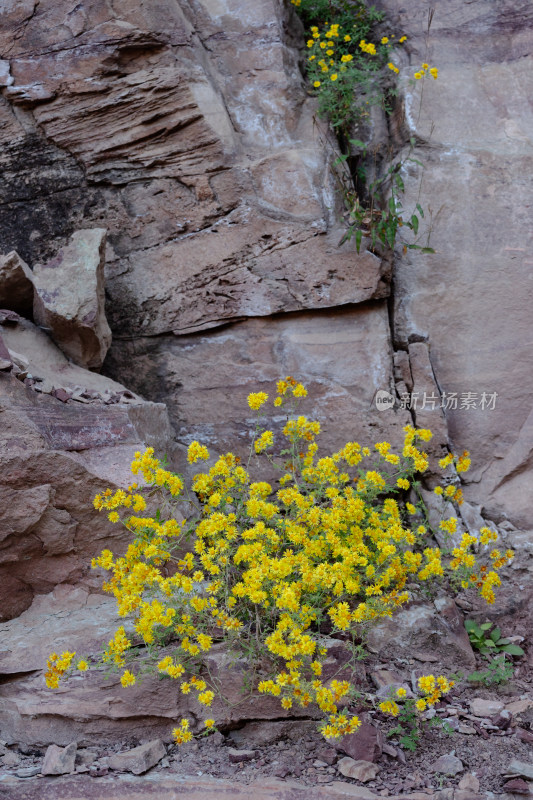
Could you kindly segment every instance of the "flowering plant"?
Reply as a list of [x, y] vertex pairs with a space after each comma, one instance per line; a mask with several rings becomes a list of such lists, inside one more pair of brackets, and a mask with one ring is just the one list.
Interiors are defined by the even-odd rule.
[[[317, 441], [321, 424], [297, 412], [297, 404], [308, 394], [304, 386], [290, 377], [278, 382], [273, 407], [287, 412], [282, 434], [287, 446], [275, 457], [275, 432], [266, 427], [263, 410], [269, 396], [263, 391], [248, 395], [248, 406], [258, 414], [247, 467], [231, 452], [212, 460], [212, 467], [196, 473], [189, 493], [181, 477], [162, 466], [150, 447], [132, 462], [133, 475], [142, 475], [143, 485], [133, 483], [128, 490], [106, 491], [94, 498], [94, 507], [131, 532], [133, 540], [122, 558], [105, 549], [92, 565], [111, 572], [103, 588], [116, 597], [119, 615], [133, 618], [134, 635], [119, 627], [103, 654], [101, 662], [121, 671], [122, 685], [134, 685], [142, 671], [133, 667], [142, 642], [157, 673], [176, 682], [177, 692], [194, 693], [201, 706], [211, 707], [217, 687], [204, 668], [204, 657], [219, 639], [235, 652], [246, 653], [250, 666], [261, 662], [264, 672], [256, 690], [279, 698], [283, 708], [317, 706], [324, 716], [320, 729], [325, 737], [337, 737], [356, 730], [360, 720], [347, 710], [355, 691], [350, 680], [324, 676], [328, 635], [339, 635], [356, 645], [364, 625], [391, 613], [411, 598], [406, 584], [443, 578], [448, 569], [457, 574], [465, 586], [475, 584], [488, 602], [493, 600], [493, 587], [500, 582], [496, 568], [476, 574], [475, 538], [466, 533], [447, 564], [442, 550], [430, 543], [427, 526], [414, 522], [421, 503], [400, 502], [405, 493], [418, 485], [418, 476], [428, 469], [429, 457], [419, 446], [431, 439], [431, 431], [406, 426], [402, 453], [394, 453], [389, 442], [377, 442], [372, 450], [350, 441], [334, 454], [319, 457]], [[264, 455], [283, 472], [276, 488], [264, 481], [253, 482], [250, 473], [252, 457]], [[75, 666], [74, 653], [68, 652], [48, 658], [47, 685], [56, 687], [62, 675]], [[187, 449], [190, 464], [211, 459], [208, 448], [195, 441]], [[185, 499], [197, 507], [190, 520], [178, 521], [175, 505]], [[192, 738], [190, 721], [184, 718], [172, 733], [179, 744]], [[147, 496], [154, 493], [165, 502], [167, 511], [147, 514]], [[467, 469], [467, 453], [458, 459], [449, 454], [440, 466]], [[458, 488], [444, 489], [447, 498], [461, 500]], [[489, 541], [497, 535], [484, 528], [480, 540]], [[444, 530], [453, 533], [457, 520], [443, 522]], [[214, 729], [215, 719], [204, 719], [205, 731]], [[77, 661], [78, 671], [87, 669], [88, 660]], [[497, 558], [498, 567], [513, 555]]]

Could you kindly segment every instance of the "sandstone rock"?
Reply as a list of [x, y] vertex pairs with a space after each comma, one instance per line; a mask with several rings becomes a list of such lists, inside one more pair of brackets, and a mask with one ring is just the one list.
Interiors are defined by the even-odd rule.
[[[402, 409], [379, 412], [372, 402], [377, 389], [389, 386], [392, 379], [387, 311], [384, 305], [378, 303], [332, 312], [285, 315], [237, 323], [206, 336], [182, 337], [147, 337], [134, 343], [123, 340], [115, 342], [105, 367], [143, 396], [149, 396], [152, 386], [164, 376], [172, 421], [179, 443], [185, 445], [195, 438], [211, 445], [213, 453], [232, 451], [245, 458], [255, 423], [247, 408], [246, 395], [260, 388], [272, 392], [276, 380], [282, 375], [293, 374], [306, 384], [309, 394], [301, 406], [302, 412], [320, 421], [323, 433], [319, 438], [320, 452], [332, 451], [351, 439], [363, 444], [386, 440], [398, 448], [403, 440], [403, 427], [411, 417]], [[282, 419], [268, 406], [266, 423], [274, 429], [276, 445], [282, 444]], [[182, 450], [177, 466], [185, 475], [192, 472]], [[380, 342], [371, 348], [367, 347], [369, 341]]]
[[461, 779], [458, 784], [458, 789], [468, 791], [475, 793], [479, 792], [480, 783], [478, 778], [472, 773], [468, 771]]
[[431, 765], [431, 770], [436, 773], [454, 776], [458, 774], [464, 770], [464, 765], [460, 759], [453, 755], [442, 755]]
[[530, 780], [533, 780], [533, 763], [528, 763], [522, 762], [516, 759], [513, 759], [506, 770], [506, 774], [517, 775], [521, 776]]
[[530, 795], [530, 784], [526, 781], [520, 778], [516, 778], [505, 782], [502, 788], [507, 792], [513, 794], [526, 795]]
[[46, 752], [41, 769], [42, 775], [60, 775], [73, 773], [75, 770], [75, 762], [77, 746], [77, 742], [73, 742], [63, 749], [55, 745], [50, 745]]
[[[472, 472], [465, 475], [467, 500], [505, 512], [512, 521], [522, 520], [527, 526], [531, 518], [531, 496], [526, 487], [531, 483], [531, 434], [530, 405], [522, 402], [510, 387], [521, 385], [521, 396], [532, 393], [533, 354], [526, 348], [529, 308], [518, 286], [531, 285], [531, 258], [523, 236], [523, 213], [527, 214], [528, 191], [520, 177], [531, 168], [530, 110], [523, 109], [521, 98], [530, 91], [532, 76], [529, 37], [529, 6], [506, 5], [495, 25], [490, 20], [491, 0], [482, 0], [473, 7], [453, 0], [442, 15], [437, 7], [431, 28], [431, 59], [441, 70], [439, 79], [426, 88], [420, 110], [421, 87], [409, 84], [413, 64], [426, 60], [425, 21], [428, 9], [421, 0], [406, 5], [398, 0], [385, 0], [380, 5], [407, 34], [412, 50], [403, 70], [406, 135], [419, 137], [415, 155], [424, 165], [406, 175], [407, 205], [412, 208], [417, 200], [424, 208], [441, 209], [426, 225], [431, 228], [431, 245], [438, 251], [431, 257], [412, 251], [398, 257], [395, 284], [395, 334], [405, 347], [412, 336], [428, 338], [436, 379], [443, 393], [452, 450], [472, 452]], [[508, 36], [513, 35], [513, 51], [524, 55], [518, 70], [504, 56]], [[497, 394], [495, 409], [481, 408], [482, 393]], [[469, 392], [475, 395], [475, 408], [461, 402]], [[492, 37], [489, 49], [482, 42], [489, 29]], [[501, 211], [509, 205], [518, 210], [509, 215]], [[502, 361], [501, 352], [513, 354]], [[475, 105], [476, 114], [466, 112]], [[451, 27], [446, 16], [453, 14]]]
[[533, 699], [528, 697], [524, 697], [526, 698], [519, 699], [506, 704], [505, 707], [508, 712], [515, 716], [519, 716], [527, 711], [531, 708], [533, 708]]
[[166, 756], [166, 749], [163, 743], [159, 738], [134, 748], [128, 751], [111, 756], [108, 760], [108, 767], [114, 770], [131, 772], [135, 775], [140, 775], [146, 772], [158, 763]]
[[90, 406], [65, 404], [56, 398], [40, 394], [24, 386], [11, 375], [0, 375], [0, 405], [2, 420], [0, 431], [0, 462], [2, 466], [0, 524], [1, 619], [8, 619], [19, 614], [30, 605], [34, 594], [48, 594], [58, 583], [79, 581], [87, 572], [91, 557], [101, 549], [100, 539], [108, 537], [111, 544], [125, 538], [91, 507], [92, 498], [108, 484], [126, 486], [131, 482], [130, 465], [136, 451], [151, 443], [172, 457], [171, 432], [165, 407], [161, 404], [146, 403], [132, 395], [133, 402], [105, 405], [99, 397], [107, 390], [117, 395], [126, 391], [121, 384], [71, 364], [44, 332], [30, 322], [22, 320], [2, 329], [3, 342], [12, 354], [22, 354], [31, 374], [54, 387], [67, 387], [74, 392], [82, 384], [95, 395]]
[[374, 779], [380, 771], [380, 767], [377, 765], [371, 762], [360, 760], [357, 761], [348, 757], [338, 760], [337, 767], [341, 774], [347, 777], [355, 779], [364, 783]]
[[475, 698], [470, 703], [470, 709], [472, 714], [477, 717], [491, 717], [497, 714], [503, 710], [504, 706], [503, 702], [496, 700], [489, 700], [482, 698]]
[[379, 759], [382, 753], [383, 745], [383, 734], [380, 729], [376, 727], [371, 723], [366, 715], [360, 714], [361, 724], [355, 733], [349, 734], [337, 740], [332, 740], [331, 744], [339, 751], [344, 752], [355, 761], [375, 762]]
[[230, 731], [229, 736], [232, 741], [237, 747], [242, 748], [246, 745], [256, 748], [260, 748], [277, 741], [282, 738], [295, 739], [311, 732], [316, 728], [315, 723], [311, 720], [281, 720], [271, 721], [266, 720], [259, 722], [248, 722], [241, 728]]
[[41, 769], [38, 765], [33, 767], [28, 767], [17, 770], [15, 774], [19, 778], [31, 778], [35, 776], [41, 772]]
[[338, 781], [334, 781], [329, 787], [335, 792], [334, 797], [345, 798], [351, 798], [354, 800], [375, 800], [379, 796], [365, 787], [359, 786]]
[[[186, 797], [196, 800], [210, 800], [215, 797], [219, 800], [285, 800], [289, 795], [292, 800], [358, 800], [375, 800], [378, 796], [365, 787], [337, 781], [327, 786], [304, 785], [291, 780], [279, 780], [275, 778], [264, 778], [244, 783], [228, 780], [213, 779], [205, 776], [179, 776], [179, 791]], [[159, 775], [141, 777], [140, 779], [122, 775], [120, 781], [114, 776], [102, 776], [96, 783], [88, 776], [57, 777], [53, 781], [39, 782], [39, 800], [55, 800], [59, 796], [64, 800], [78, 800], [82, 797], [86, 800], [131, 800], [133, 792], [142, 794], [143, 800], [176, 800], [176, 778]], [[14, 781], [3, 781], [3, 786], [9, 793], [10, 800], [29, 800], [28, 786]]]
[[324, 747], [317, 750], [316, 753], [317, 757], [321, 760], [327, 765], [331, 766], [337, 762], [338, 755], [335, 749], [331, 747]]
[[256, 750], [244, 749], [228, 748], [228, 755], [230, 763], [240, 763], [250, 761], [255, 759], [259, 757], [259, 752]]
[[[475, 665], [475, 658], [460, 615], [453, 600], [445, 596], [437, 597], [434, 603], [414, 603], [396, 613], [392, 619], [378, 620], [368, 633], [368, 646], [373, 652], [390, 654], [390, 649], [394, 646], [395, 652], [411, 654], [415, 650], [433, 651], [439, 654], [439, 658], [448, 665], [463, 664], [470, 667]], [[401, 629], [401, 638], [396, 634]]]
[[4, 767], [12, 767], [17, 766], [20, 762], [20, 758], [18, 754], [12, 751], [7, 750], [0, 758], [1, 761]]
[[26, 316], [32, 314], [34, 289], [32, 272], [28, 266], [14, 250], [4, 256], [0, 256], [0, 308], [11, 310]]
[[80, 366], [97, 370], [101, 367], [111, 341], [111, 332], [105, 316], [104, 301], [104, 262], [106, 229], [97, 228], [78, 231], [72, 235], [68, 245], [61, 250], [55, 258], [44, 264], [35, 265], [33, 275], [35, 288], [34, 305], [34, 315], [37, 322], [50, 330], [51, 336], [65, 354]]

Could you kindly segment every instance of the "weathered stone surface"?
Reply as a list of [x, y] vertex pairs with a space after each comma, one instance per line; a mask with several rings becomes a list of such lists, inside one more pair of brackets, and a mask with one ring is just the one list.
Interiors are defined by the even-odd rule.
[[46, 752], [42, 766], [41, 771], [43, 775], [60, 775], [69, 774], [74, 772], [77, 746], [77, 742], [73, 742], [63, 749], [53, 744], [49, 746]]
[[472, 714], [477, 717], [490, 717], [502, 711], [504, 707], [504, 703], [497, 700], [490, 700], [482, 698], [475, 698], [470, 703], [470, 709]]
[[125, 752], [119, 753], [108, 758], [108, 765], [110, 769], [121, 771], [127, 771], [137, 775], [143, 774], [156, 765], [166, 756], [166, 749], [161, 739], [156, 739]]
[[461, 760], [455, 756], [446, 754], [447, 755], [440, 756], [431, 766], [431, 770], [436, 773], [454, 776], [458, 774], [464, 770], [464, 766]]
[[352, 800], [375, 800], [378, 796], [378, 795], [365, 787], [355, 785], [338, 781], [335, 781], [331, 783], [329, 788], [340, 797], [347, 798], [352, 798]]
[[444, 596], [436, 598], [435, 603], [414, 603], [408, 607], [400, 609], [392, 619], [379, 620], [369, 631], [367, 641], [369, 647], [373, 652], [390, 654], [392, 648], [397, 652], [410, 653], [419, 649], [435, 652], [442, 663], [449, 665], [465, 665], [472, 667], [475, 663], [475, 657], [466, 632], [461, 615], [450, 598]]
[[244, 749], [228, 748], [228, 758], [231, 763], [240, 763], [250, 761], [258, 757], [259, 755], [259, 751], [248, 749]]
[[521, 778], [514, 778], [504, 783], [502, 788], [512, 797], [518, 795], [525, 795], [529, 796], [531, 794], [530, 789], [530, 783], [529, 783]]
[[[177, 441], [184, 446], [196, 439], [208, 445], [214, 453], [234, 451], [244, 458], [247, 454], [256, 419], [247, 406], [246, 397], [249, 392], [263, 390], [272, 392], [279, 377], [291, 374], [304, 382], [309, 392], [308, 398], [301, 404], [302, 412], [319, 420], [323, 431], [319, 439], [321, 454], [354, 440], [364, 445], [386, 440], [398, 447], [404, 436], [402, 428], [411, 418], [405, 410], [378, 411], [373, 401], [376, 391], [390, 386], [392, 378], [387, 310], [384, 304], [378, 303], [334, 312], [290, 314], [241, 322], [204, 336], [154, 337], [116, 343], [107, 361], [108, 369], [142, 396], [153, 396], [153, 386], [163, 381]], [[274, 429], [276, 445], [281, 446], [284, 418], [269, 407], [266, 423]], [[177, 462], [185, 474], [191, 472], [183, 451]]]
[[125, 388], [113, 381], [70, 364], [43, 332], [28, 321], [2, 328], [4, 339], [11, 352], [23, 353], [31, 373], [56, 386], [85, 386], [94, 392], [96, 400], [88, 405], [79, 403], [65, 404], [53, 397], [38, 393], [10, 375], [0, 375], [0, 462], [2, 469], [0, 484], [0, 543], [1, 619], [9, 619], [27, 609], [35, 594], [47, 594], [58, 584], [79, 582], [88, 572], [91, 557], [98, 553], [106, 540], [119, 548], [124, 546], [125, 536], [92, 508], [92, 498], [108, 484], [126, 486], [132, 481], [129, 466], [136, 450], [150, 442], [171, 455], [169, 422], [164, 406], [141, 401], [103, 405], [101, 392], [121, 393]]
[[528, 710], [533, 708], [533, 698], [525, 697], [505, 704], [505, 709], [515, 716], [519, 716]]
[[[10, 58], [10, 81], [3, 110], [5, 137], [10, 146], [3, 156], [6, 177], [5, 238], [33, 263], [49, 256], [53, 238], [60, 244], [77, 227], [106, 225], [110, 231], [107, 261], [110, 319], [116, 333], [192, 332], [238, 318], [306, 308], [323, 308], [384, 296], [389, 292], [379, 259], [366, 253], [356, 254], [353, 242], [337, 248], [342, 235], [328, 163], [337, 154], [325, 128], [314, 124], [315, 100], [304, 93], [296, 40], [286, 27], [286, 10], [269, 0], [247, 7], [190, 6], [166, 0], [155, 9], [134, 0], [112, 11], [102, 6], [88, 14], [69, 0], [62, 0], [52, 8], [46, 5], [24, 25], [23, 43], [4, 42]], [[29, 152], [46, 167], [46, 179], [41, 186], [23, 156]], [[21, 105], [31, 108], [24, 128], [10, 109]], [[43, 37], [42, 25], [54, 29]], [[25, 206], [14, 203], [22, 195]]]
[[311, 720], [278, 720], [274, 721], [248, 722], [241, 728], [230, 731], [229, 736], [232, 741], [240, 748], [244, 748], [246, 745], [258, 748], [263, 747], [282, 738], [295, 739], [303, 735], [308, 734], [316, 728], [316, 723]]
[[472, 773], [468, 771], [461, 779], [458, 784], [458, 790], [469, 791], [473, 793], [478, 793], [480, 786], [480, 782], [478, 778]]
[[[344, 800], [348, 798], [363, 800], [373, 800], [379, 796], [368, 789], [336, 780], [328, 786], [317, 786], [303, 785], [291, 780], [279, 780], [275, 778], [266, 778], [246, 783], [195, 776], [191, 777], [169, 778], [156, 774], [139, 778], [127, 775], [99, 778], [97, 782], [84, 775], [65, 778], [59, 777], [49, 782], [38, 782], [39, 800], [56, 800], [59, 796], [64, 800], [78, 800], [82, 797], [86, 800], [160, 800], [245, 800], [297, 800]], [[2, 785], [9, 794], [10, 800], [36, 800], [35, 785], [7, 778]], [[409, 800], [410, 795], [403, 795]]]
[[53, 259], [44, 264], [35, 265], [33, 275], [35, 288], [34, 303], [34, 316], [37, 323], [49, 330], [51, 336], [64, 353], [78, 365], [91, 369], [100, 369], [111, 342], [111, 332], [105, 316], [104, 273], [104, 264], [106, 229], [96, 228], [74, 232], [69, 242]]
[[14, 250], [6, 255], [0, 257], [0, 309], [10, 309], [25, 316], [31, 314], [33, 306], [33, 296], [34, 290], [31, 270]]
[[364, 783], [374, 779], [380, 771], [380, 767], [374, 763], [362, 760], [357, 761], [350, 757], [346, 757], [338, 760], [337, 767], [343, 776], [360, 781]]
[[[395, 272], [395, 335], [404, 347], [415, 338], [428, 338], [432, 366], [448, 407], [445, 411], [453, 450], [472, 452], [472, 468], [466, 477], [466, 498], [530, 528], [532, 505], [530, 490], [533, 448], [531, 406], [533, 394], [533, 354], [528, 344], [531, 319], [529, 300], [533, 278], [530, 229], [530, 189], [525, 176], [530, 174], [533, 160], [531, 107], [522, 100], [532, 92], [532, 61], [533, 21], [530, 3], [504, 0], [496, 12], [491, 0], [468, 3], [452, 0], [444, 7], [436, 3], [427, 49], [427, 4], [422, 0], [406, 4], [400, 0], [381, 0], [379, 4], [409, 38], [409, 57], [403, 67], [405, 101], [401, 120], [407, 137], [415, 135], [418, 145], [413, 155], [423, 163], [423, 169], [411, 164], [404, 172], [408, 208], [418, 201], [434, 213], [426, 216], [424, 230], [430, 229], [435, 255], [428, 256], [412, 251], [398, 255]], [[407, 81], [423, 60], [439, 66], [438, 81]], [[495, 409], [481, 399], [483, 394], [497, 393]], [[469, 407], [467, 392], [472, 394], [476, 407]]]
[[520, 760], [513, 759], [506, 770], [507, 774], [519, 775], [530, 780], [533, 780], [533, 763], [527, 763], [519, 761]]

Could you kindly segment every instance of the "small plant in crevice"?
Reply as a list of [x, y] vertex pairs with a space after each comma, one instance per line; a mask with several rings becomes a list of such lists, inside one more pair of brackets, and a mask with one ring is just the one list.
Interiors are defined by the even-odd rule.
[[[513, 556], [510, 550], [483, 571], [473, 550], [479, 540], [467, 533], [448, 558], [433, 541], [427, 527], [414, 521], [416, 506], [402, 502], [403, 495], [429, 467], [429, 457], [422, 447], [432, 437], [431, 431], [405, 426], [405, 442], [397, 454], [388, 441], [376, 442], [372, 449], [351, 440], [335, 453], [318, 456], [319, 422], [300, 414], [297, 404], [308, 394], [304, 386], [290, 377], [278, 382], [269, 418], [286, 417], [280, 430], [269, 429], [264, 412], [269, 395], [261, 390], [248, 396], [248, 407], [258, 414], [246, 464], [231, 452], [212, 459], [207, 448], [196, 440], [188, 446], [188, 463], [211, 460], [211, 467], [197, 473], [188, 489], [183, 478], [165, 467], [150, 448], [135, 455], [131, 470], [136, 478], [128, 489], [106, 490], [95, 498], [93, 506], [129, 532], [132, 539], [123, 557], [105, 549], [92, 565], [109, 571], [102, 588], [115, 597], [119, 616], [131, 619], [116, 630], [99, 660], [79, 657], [72, 651], [49, 655], [46, 684], [56, 689], [63, 675], [96, 666], [119, 674], [122, 687], [134, 686], [147, 673], [175, 682], [176, 696], [191, 695], [184, 700], [199, 722], [184, 717], [173, 730], [176, 743], [188, 742], [196, 733], [213, 731], [217, 720], [227, 717], [227, 706], [217, 707], [203, 720], [215, 699], [224, 701], [220, 678], [209, 666], [210, 652], [220, 644], [233, 660], [240, 659], [248, 693], [256, 691], [278, 699], [283, 709], [317, 707], [322, 714], [319, 730], [327, 738], [339, 737], [358, 729], [361, 720], [350, 709], [358, 695], [354, 683], [365, 628], [411, 601], [413, 587], [458, 576], [463, 586], [476, 586], [488, 604], [494, 601], [494, 587], [501, 583], [496, 569]], [[420, 695], [413, 711], [422, 714], [452, 688], [445, 676], [419, 678]], [[332, 636], [347, 642], [348, 661], [331, 674], [327, 648]], [[253, 460], [261, 455], [281, 476], [275, 486], [252, 477]], [[398, 696], [380, 709], [395, 716], [412, 711], [411, 701]], [[461, 459], [449, 454], [440, 465], [461, 467]], [[481, 529], [480, 541], [491, 541], [497, 533]], [[194, 509], [189, 519], [182, 519], [179, 508]], [[159, 502], [156, 514], [148, 512], [148, 502]], [[456, 521], [446, 520], [447, 529], [454, 528]], [[419, 727], [411, 724], [412, 738]]]
[[[394, 250], [400, 229], [415, 236], [414, 241], [403, 239], [402, 250], [415, 249], [425, 253], [434, 253], [428, 242], [431, 228], [423, 245], [419, 244], [418, 229], [425, 212], [418, 201], [410, 212], [405, 209], [403, 199], [405, 188], [401, 171], [410, 163], [423, 166], [412, 154], [414, 143], [412, 139], [409, 155], [399, 160], [389, 159], [388, 166], [369, 182], [364, 164], [368, 162], [368, 145], [354, 137], [354, 133], [369, 118], [372, 106], [378, 106], [390, 115], [397, 92], [397, 76], [400, 70], [394, 62], [397, 50], [408, 38], [390, 32], [386, 35], [378, 34], [376, 29], [386, 30], [385, 14], [359, 0], [291, 0], [292, 5], [296, 7], [306, 27], [306, 70], [311, 92], [318, 97], [318, 116], [328, 119], [336, 134], [341, 151], [340, 159], [334, 160], [333, 169], [347, 212], [348, 230], [341, 243], [354, 237], [358, 253], [363, 237], [370, 239], [370, 248], [374, 251], [379, 244], [386, 249]], [[438, 78], [438, 69], [425, 62], [414, 72], [411, 80], [413, 84], [427, 77]], [[433, 15], [431, 10], [428, 16], [428, 34]], [[342, 161], [347, 169], [338, 170]]]
[[[402, 170], [411, 163], [422, 167], [422, 163], [411, 155], [414, 147], [414, 139], [410, 139], [411, 148], [408, 155], [390, 165], [384, 174], [370, 182], [366, 181], [367, 175], [364, 165], [368, 149], [364, 142], [352, 138], [349, 142], [360, 150], [361, 156], [360, 165], [357, 169], [359, 184], [365, 186], [365, 199], [363, 203], [358, 192], [351, 183], [340, 180], [345, 205], [348, 210], [348, 229], [342, 241], [355, 237], [357, 251], [359, 253], [363, 237], [370, 239], [370, 247], [374, 251], [379, 242], [385, 248], [394, 249], [399, 231], [403, 228], [411, 231], [414, 236], [418, 235], [420, 220], [425, 217], [425, 212], [418, 201], [413, 212], [406, 212], [402, 200], [405, 190]], [[415, 249], [425, 253], [435, 253], [434, 249], [429, 246], [429, 232], [425, 245], [418, 244], [418, 240], [403, 243], [403, 250]], [[348, 156], [340, 155], [334, 165], [347, 160]]]

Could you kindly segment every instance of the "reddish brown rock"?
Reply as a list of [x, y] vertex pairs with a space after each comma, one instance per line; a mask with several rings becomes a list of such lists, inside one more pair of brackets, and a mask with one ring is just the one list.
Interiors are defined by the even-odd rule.
[[361, 724], [356, 732], [345, 736], [338, 740], [332, 740], [331, 743], [337, 750], [343, 752], [355, 761], [375, 762], [380, 759], [383, 749], [383, 734], [380, 729], [373, 725], [366, 714], [360, 714]]

